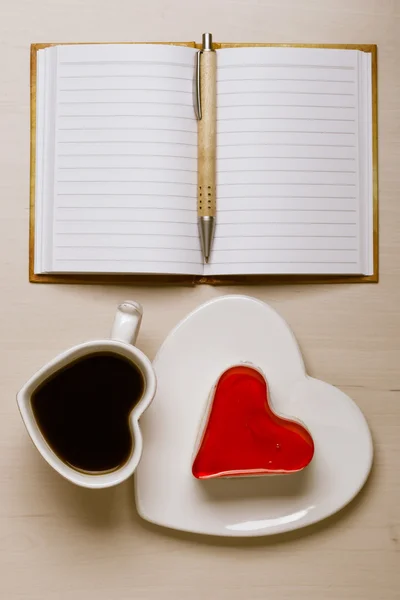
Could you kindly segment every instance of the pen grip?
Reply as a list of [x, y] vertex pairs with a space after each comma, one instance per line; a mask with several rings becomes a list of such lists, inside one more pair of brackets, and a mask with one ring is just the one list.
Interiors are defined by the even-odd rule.
[[215, 216], [216, 210], [216, 51], [205, 51], [201, 53], [200, 85], [202, 117], [198, 124], [198, 216]]

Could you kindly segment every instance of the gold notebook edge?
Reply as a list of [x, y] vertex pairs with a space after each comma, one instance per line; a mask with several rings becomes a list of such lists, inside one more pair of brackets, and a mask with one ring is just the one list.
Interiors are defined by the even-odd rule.
[[34, 273], [34, 255], [35, 233], [35, 193], [36, 171], [36, 83], [37, 73], [36, 56], [37, 50], [34, 45], [31, 45], [30, 58], [30, 180], [29, 213], [29, 281], [33, 282], [36, 276]]
[[[377, 49], [377, 44], [341, 44], [319, 43], [247, 43], [225, 42], [223, 43], [213, 43], [216, 49], [238, 48], [249, 47], [283, 47], [306, 48], [336, 49], [349, 50], [357, 50], [372, 53]], [[200, 48], [200, 45], [196, 43], [196, 48]]]
[[[372, 275], [270, 275], [266, 274], [258, 275], [210, 276], [206, 277], [200, 276], [147, 274], [34, 274], [35, 207], [36, 138], [36, 83], [37, 71], [36, 60], [38, 50], [51, 46], [99, 43], [105, 42], [88, 42], [58, 43], [51, 42], [47, 43], [32, 43], [31, 48], [31, 60], [30, 79], [31, 95], [30, 120], [31, 124], [30, 153], [30, 206], [29, 229], [29, 282], [34, 283], [105, 284], [109, 283], [118, 284], [182, 284], [190, 285], [197, 284], [222, 285], [259, 284], [357, 283], [377, 283], [379, 279], [379, 251], [378, 172], [377, 73], [377, 44], [334, 44], [274, 43], [214, 43], [216, 49], [247, 47], [285, 47], [306, 48], [351, 49], [371, 53], [372, 101], [372, 152], [373, 174], [373, 253], [374, 271]], [[184, 46], [201, 49], [201, 45], [194, 42], [117, 42], [124, 44], [139, 43]]]

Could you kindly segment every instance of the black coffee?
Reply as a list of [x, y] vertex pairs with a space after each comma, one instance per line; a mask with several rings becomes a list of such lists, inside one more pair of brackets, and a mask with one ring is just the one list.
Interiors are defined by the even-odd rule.
[[32, 396], [31, 405], [36, 420], [43, 435], [52, 449], [62, 461], [74, 468], [89, 473], [105, 473], [116, 469], [127, 461], [132, 451], [132, 441], [129, 425], [129, 414], [142, 396], [144, 391], [144, 379], [139, 369], [125, 358], [117, 354], [101, 352], [80, 358], [59, 371], [44, 382]]

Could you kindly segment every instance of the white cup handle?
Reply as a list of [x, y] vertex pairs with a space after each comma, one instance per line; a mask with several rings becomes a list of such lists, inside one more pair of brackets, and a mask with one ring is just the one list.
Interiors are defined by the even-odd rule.
[[132, 301], [126, 301], [118, 306], [111, 332], [111, 336], [112, 340], [134, 345], [136, 341], [141, 323], [143, 311], [142, 307], [139, 303]]

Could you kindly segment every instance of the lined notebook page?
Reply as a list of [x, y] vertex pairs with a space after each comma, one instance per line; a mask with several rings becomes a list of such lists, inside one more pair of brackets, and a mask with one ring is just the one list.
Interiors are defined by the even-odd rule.
[[205, 269], [209, 274], [271, 273], [344, 274], [360, 272], [360, 220], [358, 196], [359, 169], [358, 156], [358, 51], [287, 48], [241, 48], [218, 50], [217, 143], [217, 227], [211, 265]]
[[197, 163], [197, 126], [193, 105], [194, 49], [159, 45], [79, 45], [59, 46], [45, 51], [57, 52], [55, 164], [52, 271], [95, 272], [202, 273], [202, 264], [197, 227], [196, 199]]

